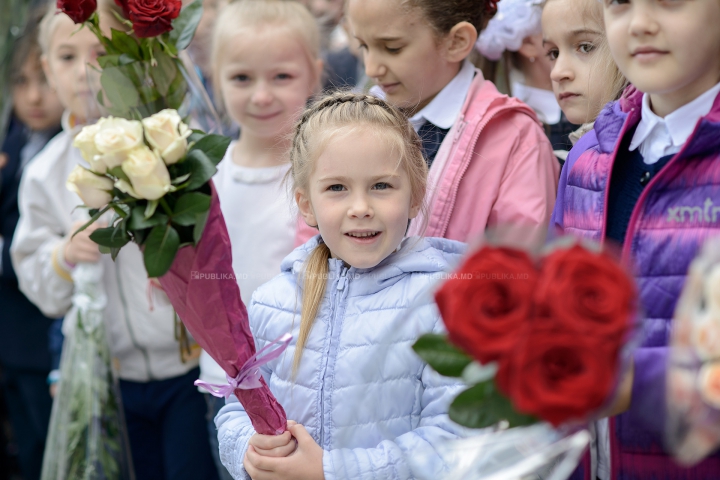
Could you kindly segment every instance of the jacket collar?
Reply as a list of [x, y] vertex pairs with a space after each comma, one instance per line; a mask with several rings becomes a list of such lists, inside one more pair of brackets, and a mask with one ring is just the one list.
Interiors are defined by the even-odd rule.
[[[595, 130], [598, 140], [599, 148], [601, 153], [609, 154], [613, 152], [620, 139], [620, 135], [627, 122], [626, 131], [638, 124], [641, 117], [643, 93], [631, 85], [625, 91], [620, 99], [605, 106], [595, 122]], [[693, 134], [687, 141], [692, 142], [683, 149], [684, 156], [692, 156], [714, 154], [720, 149], [720, 94], [715, 99], [709, 113], [701, 119]]]

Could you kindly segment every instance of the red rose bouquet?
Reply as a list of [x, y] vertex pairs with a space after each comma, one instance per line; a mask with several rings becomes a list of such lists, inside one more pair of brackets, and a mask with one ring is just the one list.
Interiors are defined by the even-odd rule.
[[[560, 438], [583, 450], [586, 432], [581, 433], [584, 423], [599, 417], [612, 400], [637, 332], [637, 294], [633, 279], [612, 255], [590, 244], [564, 239], [548, 248], [544, 255], [535, 256], [523, 250], [486, 244], [467, 257], [463, 263], [435, 293], [435, 300], [448, 332], [447, 336], [432, 334], [421, 337], [414, 346], [415, 351], [441, 375], [463, 378], [470, 387], [459, 394], [450, 407], [450, 418], [461, 425], [474, 428], [497, 427], [529, 427], [547, 440], [545, 448], [558, 448]], [[508, 438], [487, 440], [499, 449]], [[520, 447], [512, 464], [519, 462]], [[572, 457], [580, 458], [576, 450]]]
[[671, 337], [666, 386], [667, 422], [665, 430], [667, 445], [681, 464], [694, 465], [716, 450], [720, 442], [720, 241], [711, 238], [703, 247], [700, 254], [691, 263], [685, 285], [676, 307]]

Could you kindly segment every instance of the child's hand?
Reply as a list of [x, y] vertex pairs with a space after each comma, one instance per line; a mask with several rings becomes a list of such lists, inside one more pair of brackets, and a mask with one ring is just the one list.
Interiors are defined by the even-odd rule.
[[94, 230], [103, 226], [96, 222], [83, 231], [73, 236], [77, 229], [84, 225], [85, 221], [79, 221], [74, 223], [67, 238], [67, 242], [64, 249], [63, 253], [65, 261], [73, 265], [83, 262], [92, 263], [97, 263], [100, 259], [99, 245], [90, 239], [90, 235]]
[[313, 439], [302, 425], [297, 424], [289, 425], [289, 431], [297, 442], [296, 450], [288, 456], [280, 458], [260, 455], [252, 445], [248, 449], [244, 461], [244, 465], [247, 472], [253, 480], [324, 480], [323, 461], [323, 450]]
[[[297, 442], [288, 429], [282, 435], [266, 435], [256, 434], [251, 437], [249, 441], [249, 445], [257, 454], [268, 457], [285, 457], [293, 453], [297, 447]], [[288, 421], [288, 428], [297, 423], [293, 421]]]

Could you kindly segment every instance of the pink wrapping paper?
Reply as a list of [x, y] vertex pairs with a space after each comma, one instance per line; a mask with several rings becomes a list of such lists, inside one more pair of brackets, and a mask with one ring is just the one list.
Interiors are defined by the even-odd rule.
[[[234, 276], [230, 240], [215, 189], [211, 182], [212, 198], [208, 219], [200, 241], [196, 247], [187, 246], [180, 249], [168, 273], [159, 279], [162, 286], [183, 323], [196, 341], [225, 371], [231, 377], [236, 377], [242, 365], [256, 353], [254, 340], [250, 330], [247, 311], [241, 299], [240, 291]], [[280, 434], [286, 430], [286, 413], [271, 392], [265, 381], [261, 378], [262, 387], [253, 389], [235, 389], [234, 392], [245, 409], [256, 431], [267, 435]]]

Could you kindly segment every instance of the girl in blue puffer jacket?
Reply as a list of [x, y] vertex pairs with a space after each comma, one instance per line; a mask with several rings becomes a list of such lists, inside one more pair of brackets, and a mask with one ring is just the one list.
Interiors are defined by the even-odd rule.
[[[295, 337], [283, 356], [262, 368], [265, 379], [289, 416], [288, 431], [279, 436], [258, 435], [241, 405], [232, 397], [216, 418], [222, 463], [235, 478], [312, 480], [351, 479], [409, 479], [417, 477], [407, 461], [409, 455], [422, 455], [422, 477], [441, 478], [446, 468], [435, 452], [438, 442], [455, 437], [461, 430], [447, 418], [448, 404], [463, 387], [455, 381], [441, 377], [412, 352], [411, 346], [422, 333], [443, 331], [441, 319], [429, 296], [420, 297], [443, 273], [457, 264], [465, 244], [443, 239], [404, 238], [409, 223], [423, 207], [427, 170], [418, 136], [401, 113], [373, 96], [342, 93], [324, 98], [306, 111], [297, 125], [291, 151], [291, 175], [295, 199], [306, 222], [321, 233], [286, 257], [280, 275], [255, 291], [249, 310], [250, 322], [258, 349], [288, 331]], [[428, 299], [419, 306], [418, 297]]]

